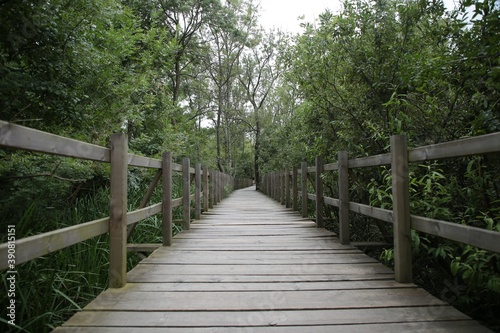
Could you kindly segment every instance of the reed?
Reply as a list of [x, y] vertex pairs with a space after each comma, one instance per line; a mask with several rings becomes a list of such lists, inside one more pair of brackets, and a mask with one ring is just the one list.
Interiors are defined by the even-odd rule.
[[[77, 311], [84, 307], [107, 288], [108, 280], [109, 250], [108, 235], [105, 234], [15, 267], [18, 272], [16, 302], [16, 328], [8, 324], [4, 313], [0, 314], [0, 332], [49, 332], [63, 323]], [[102, 187], [89, 194], [77, 199], [65, 209], [55, 212], [40, 204], [41, 200], [36, 200], [23, 213], [17, 223], [18, 239], [43, 231], [53, 230], [104, 217], [109, 215], [109, 188]], [[130, 239], [130, 243], [161, 243], [161, 215], [156, 215], [139, 223]], [[138, 208], [148, 182], [144, 181], [141, 185], [129, 187], [129, 211]], [[128, 271], [140, 261], [140, 257], [134, 253], [129, 253]], [[161, 186], [157, 187], [150, 203], [161, 202]], [[0, 293], [0, 303], [3, 309], [8, 302], [7, 293]], [[5, 288], [7, 287], [6, 272], [0, 272], [1, 280]], [[176, 182], [173, 193], [175, 197], [180, 196], [180, 187]], [[183, 212], [175, 211], [175, 218], [181, 219]], [[180, 232], [180, 226], [175, 226], [174, 233]], [[36, 227], [38, 222], [43, 220], [43, 225]]]

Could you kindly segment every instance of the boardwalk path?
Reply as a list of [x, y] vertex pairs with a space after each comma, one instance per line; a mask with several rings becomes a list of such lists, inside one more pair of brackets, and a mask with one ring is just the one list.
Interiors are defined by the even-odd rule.
[[238, 190], [192, 225], [191, 230], [176, 236], [172, 247], [159, 249], [128, 273], [128, 285], [122, 289], [106, 291], [54, 332], [183, 332], [257, 332], [287, 333], [320, 332], [489, 332], [466, 316], [412, 284], [399, 284], [393, 281], [392, 271], [353, 247], [340, 245], [336, 237], [328, 231], [316, 228], [314, 224], [252, 189]]

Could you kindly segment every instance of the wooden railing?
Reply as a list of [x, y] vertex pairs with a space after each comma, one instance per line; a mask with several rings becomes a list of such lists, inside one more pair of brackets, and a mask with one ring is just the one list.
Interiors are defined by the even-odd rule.
[[[0, 120], [0, 146], [74, 158], [110, 163], [110, 216], [96, 220], [16, 240], [16, 266], [86, 240], [110, 232], [110, 255], [109, 288], [120, 288], [126, 284], [126, 267], [127, 251], [149, 251], [162, 245], [167, 246], [172, 245], [173, 208], [183, 206], [183, 228], [189, 230], [191, 219], [191, 203], [194, 199], [194, 219], [199, 219], [202, 211], [208, 211], [225, 197], [225, 187], [235, 185], [239, 188], [249, 185], [249, 180], [236, 180], [232, 176], [202, 167], [199, 163], [192, 169], [189, 158], [184, 158], [182, 165], [173, 163], [171, 152], [164, 153], [161, 160], [144, 157], [128, 153], [127, 134], [112, 134], [110, 148], [103, 147], [5, 122]], [[152, 182], [136, 211], [127, 212], [127, 171], [129, 166], [149, 168], [158, 170]], [[158, 213], [162, 213], [162, 234], [163, 244], [127, 244], [127, 239], [137, 223]], [[182, 172], [183, 186], [182, 197], [172, 198], [173, 172]], [[160, 179], [162, 179], [162, 202], [147, 207], [147, 205]], [[8, 243], [2, 243], [0, 247], [0, 258], [8, 258]], [[8, 268], [7, 260], [0, 260], [0, 270]], [[194, 193], [190, 190], [194, 178]]]
[[[301, 193], [301, 210], [303, 218], [308, 216], [308, 200], [315, 200], [316, 225], [324, 228], [323, 213], [323, 205], [339, 207], [339, 239], [342, 244], [350, 244], [350, 228], [349, 211], [354, 212], [393, 224], [394, 238], [395, 279], [399, 282], [412, 282], [411, 243], [411, 229], [463, 243], [494, 252], [500, 253], [500, 232], [434, 219], [412, 215], [410, 209], [409, 174], [407, 166], [411, 163], [500, 152], [500, 132], [408, 150], [406, 136], [391, 136], [391, 153], [353, 159], [349, 159], [346, 151], [338, 152], [338, 162], [324, 165], [321, 157], [316, 158], [315, 166], [309, 168], [304, 161], [301, 166], [301, 181], [299, 186], [297, 167], [263, 175], [261, 189], [265, 194], [298, 211], [299, 188]], [[393, 211], [349, 201], [349, 182], [348, 169], [378, 166], [391, 165], [392, 183]], [[324, 197], [322, 177], [320, 175], [327, 171], [338, 171], [339, 198]], [[307, 193], [308, 175], [316, 174], [313, 185], [315, 194]]]

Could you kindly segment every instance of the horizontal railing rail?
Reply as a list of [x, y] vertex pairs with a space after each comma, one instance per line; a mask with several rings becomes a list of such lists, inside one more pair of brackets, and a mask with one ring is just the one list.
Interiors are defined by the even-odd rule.
[[[164, 153], [161, 160], [141, 156], [129, 153], [126, 134], [112, 134], [110, 148], [103, 147], [6, 122], [0, 120], [0, 147], [4, 147], [111, 164], [110, 181], [110, 216], [16, 240], [16, 265], [24, 263], [106, 233], [110, 234], [110, 258], [109, 287], [118, 288], [125, 286], [127, 250], [136, 250], [153, 249], [161, 245], [167, 246], [172, 245], [173, 208], [183, 206], [183, 227], [188, 230], [191, 222], [191, 207], [193, 202], [195, 219], [199, 219], [202, 211], [211, 209], [224, 198], [226, 186], [242, 188], [251, 185], [248, 180], [238, 180], [231, 176], [218, 171], [202, 168], [200, 164], [191, 167], [189, 158], [184, 158], [182, 164], [173, 163], [171, 152]], [[138, 209], [130, 212], [127, 211], [127, 171], [130, 166], [137, 167], [152, 168], [158, 170]], [[163, 239], [162, 244], [128, 244], [127, 239], [137, 223], [159, 213], [162, 213], [162, 229]], [[182, 196], [178, 198], [172, 197], [173, 179], [173, 172], [182, 173]], [[161, 178], [162, 180], [162, 202], [147, 206], [150, 199]], [[0, 258], [8, 258], [8, 243], [2, 243], [0, 247]], [[0, 270], [8, 269], [7, 260], [0, 261]], [[194, 193], [191, 193], [191, 188], [194, 180]]]
[[[302, 217], [308, 217], [308, 199], [315, 202], [316, 225], [323, 228], [323, 204], [339, 208], [339, 239], [342, 244], [350, 244], [350, 228], [349, 211], [394, 224], [394, 238], [395, 278], [398, 282], [411, 282], [412, 274], [411, 251], [411, 229], [470, 245], [490, 251], [500, 253], [500, 232], [419, 216], [412, 215], [410, 210], [409, 173], [409, 163], [471, 156], [500, 152], [500, 132], [448, 142], [408, 150], [406, 137], [400, 135], [391, 137], [391, 152], [385, 154], [349, 159], [346, 151], [338, 152], [338, 163], [323, 164], [321, 156], [317, 158], [314, 166], [308, 166], [304, 161], [301, 166], [301, 180], [299, 185], [298, 176], [298, 168], [288, 169], [263, 175], [261, 189], [265, 194], [298, 211], [298, 201], [300, 189]], [[391, 165], [393, 209], [390, 210], [349, 201], [349, 169], [383, 166]], [[321, 174], [327, 171], [338, 171], [339, 198], [324, 197]], [[315, 194], [307, 192], [308, 179], [315, 190]], [[309, 175], [315, 174], [314, 181]]]

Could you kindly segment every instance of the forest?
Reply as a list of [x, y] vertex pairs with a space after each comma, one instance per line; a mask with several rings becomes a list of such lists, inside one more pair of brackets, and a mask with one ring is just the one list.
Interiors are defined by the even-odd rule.
[[[324, 11], [315, 22], [298, 22], [302, 30], [297, 34], [263, 28], [259, 20], [260, 6], [257, 0], [0, 0], [0, 120], [107, 147], [112, 133], [127, 133], [131, 152], [158, 159], [164, 151], [170, 151], [178, 162], [184, 157], [239, 178], [254, 178], [258, 188], [262, 174], [307, 162], [313, 166], [316, 155], [328, 162], [336, 161], [338, 151], [345, 150], [354, 158], [388, 152], [390, 135], [406, 134], [410, 148], [500, 131], [500, 1], [491, 0], [461, 0], [455, 9], [446, 9], [442, 0], [344, 0], [340, 12]], [[15, 224], [19, 238], [109, 215], [109, 165], [1, 148], [0, 153], [0, 238], [7, 239], [7, 226]], [[18, 327], [9, 329], [16, 332], [47, 332], [61, 324], [107, 287], [107, 238], [103, 235], [20, 266]], [[415, 214], [500, 231], [500, 154], [412, 165], [411, 208]], [[469, 246], [413, 232], [414, 282], [475, 318], [500, 331], [500, 255]], [[390, 209], [391, 199], [390, 169], [369, 169], [350, 174], [350, 200]], [[391, 232], [369, 218], [352, 215], [353, 239], [364, 240], [386, 239]], [[136, 206], [154, 174], [145, 169], [129, 169], [129, 201]], [[153, 217], [136, 229], [134, 242], [161, 240], [158, 217]], [[394, 256], [391, 247], [368, 252], [390, 266]], [[339, 193], [334, 179], [325, 175], [325, 192], [334, 197]], [[325, 212], [333, 230], [338, 217], [335, 211]], [[0, 272], [2, 289], [8, 290], [4, 272]], [[138, 262], [139, 256], [129, 257], [130, 268]], [[6, 294], [0, 294], [1, 305], [7, 304]], [[8, 324], [2, 312], [0, 327]]]

